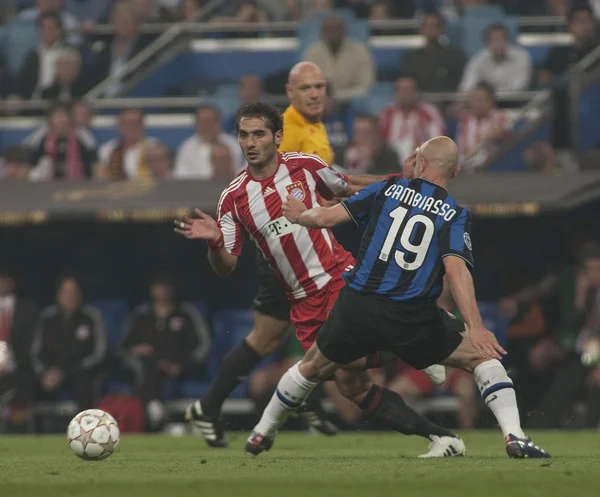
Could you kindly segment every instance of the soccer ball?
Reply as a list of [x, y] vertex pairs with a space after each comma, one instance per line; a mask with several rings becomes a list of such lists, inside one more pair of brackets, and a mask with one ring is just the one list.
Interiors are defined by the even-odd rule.
[[91, 409], [80, 412], [73, 418], [68, 427], [67, 433], [69, 446], [77, 456], [85, 460], [102, 460], [110, 456], [114, 451], [118, 445], [120, 440], [120, 433], [117, 422], [109, 413], [96, 409]]

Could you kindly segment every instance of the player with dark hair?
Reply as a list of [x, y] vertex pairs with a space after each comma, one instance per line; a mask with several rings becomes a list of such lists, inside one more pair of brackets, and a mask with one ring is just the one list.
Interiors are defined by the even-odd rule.
[[[327, 320], [318, 333], [316, 341], [302, 360], [284, 374], [273, 397], [247, 443], [246, 450], [254, 454], [270, 449], [279, 426], [321, 380], [328, 377], [341, 367], [377, 350], [390, 351], [418, 369], [438, 363], [472, 372], [484, 400], [496, 417], [504, 435], [508, 456], [515, 458], [547, 458], [549, 454], [534, 444], [522, 431], [513, 384], [499, 360], [507, 353], [498, 343], [494, 334], [485, 328], [477, 306], [472, 278], [468, 268], [474, 266], [470, 234], [471, 214], [450, 196], [446, 188], [459, 170], [457, 145], [448, 137], [436, 137], [426, 142], [417, 151], [415, 176], [413, 180], [395, 178], [368, 186], [356, 195], [333, 207], [309, 208], [289, 195], [283, 209], [286, 219], [295, 225], [316, 229], [328, 229], [342, 222], [368, 223], [354, 270], [344, 276], [348, 286], [343, 288]], [[363, 384], [352, 392], [354, 401], [370, 412], [391, 414], [406, 409], [401, 398], [378, 386]], [[455, 300], [468, 328], [466, 336], [447, 326], [447, 313], [435, 305], [442, 290], [445, 273]]]
[[[327, 317], [344, 282], [342, 275], [353, 267], [353, 257], [340, 246], [329, 230], [311, 230], [289, 223], [282, 214], [283, 202], [290, 196], [310, 207], [319, 206], [320, 198], [346, 197], [385, 177], [365, 176], [345, 176], [338, 173], [315, 155], [296, 153], [278, 153], [277, 148], [283, 135], [280, 123], [271, 106], [262, 102], [243, 105], [237, 115], [238, 140], [249, 166], [222, 192], [218, 207], [218, 222], [197, 209], [198, 219], [186, 218], [182, 221], [176, 221], [176, 232], [190, 239], [202, 239], [207, 241], [209, 248], [209, 260], [213, 268], [219, 275], [226, 276], [234, 270], [242, 248], [243, 231], [248, 232], [275, 272], [291, 303], [290, 317], [303, 348], [307, 350], [315, 340], [316, 332]], [[440, 437], [446, 449], [458, 454], [464, 452], [464, 443], [452, 433], [430, 422], [405, 406], [403, 410], [376, 412], [374, 418], [405, 434], [417, 433], [427, 438]], [[338, 371], [334, 377], [341, 394], [352, 399], [352, 391], [371, 381], [365, 370], [366, 360], [362, 356], [353, 366], [353, 371]]]
[[[245, 377], [265, 358], [277, 350], [286, 338], [290, 324], [290, 305], [275, 273], [261, 252], [257, 250], [256, 263], [258, 275], [258, 290], [253, 303], [254, 325], [249, 335], [224, 358], [216, 378], [205, 396], [191, 404], [186, 411], [186, 418], [200, 428], [201, 432], [209, 446], [219, 448], [228, 446], [220, 418], [221, 408], [226, 398]], [[300, 62], [291, 69], [286, 87], [287, 95], [291, 103], [282, 116], [276, 109], [262, 105], [258, 107], [244, 107], [239, 110], [245, 114], [260, 110], [273, 136], [284, 130], [277, 149], [281, 152], [295, 153], [302, 152], [317, 155], [326, 165], [331, 165], [335, 158], [322, 120], [327, 84], [319, 67], [309, 62]], [[318, 402], [309, 402], [301, 414], [311, 427], [325, 434], [331, 435], [336, 433], [335, 426], [325, 419]], [[445, 369], [438, 366], [425, 371], [438, 385], [445, 380]], [[369, 357], [369, 366], [379, 366], [381, 357]], [[236, 119], [236, 132], [239, 131], [240, 116], [239, 111]]]

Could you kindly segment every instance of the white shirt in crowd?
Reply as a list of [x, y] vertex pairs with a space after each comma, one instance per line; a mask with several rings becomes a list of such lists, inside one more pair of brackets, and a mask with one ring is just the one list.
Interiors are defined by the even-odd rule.
[[503, 111], [499, 109], [493, 109], [487, 117], [480, 119], [470, 112], [464, 113], [459, 120], [457, 132], [457, 143], [461, 160], [468, 156], [475, 148], [480, 143], [481, 143], [492, 128], [500, 128], [506, 131], [510, 130], [510, 120], [508, 115]]
[[382, 109], [379, 116], [380, 129], [385, 142], [398, 153], [401, 160], [406, 159], [416, 148], [426, 141], [436, 136], [445, 135], [446, 131], [445, 121], [436, 107], [428, 103], [422, 102], [413, 110], [408, 112], [403, 111], [394, 104], [389, 104]]
[[36, 91], [40, 92], [54, 83], [56, 74], [56, 62], [64, 48], [62, 42], [58, 42], [50, 48], [40, 46], [38, 50], [39, 56], [39, 69], [38, 84], [36, 88]]
[[[134, 178], [138, 176], [138, 166], [140, 158], [146, 144], [157, 142], [158, 140], [152, 137], [144, 137], [146, 138], [134, 146], [127, 149], [124, 153], [124, 168], [127, 178]], [[101, 145], [98, 151], [98, 156], [102, 167], [108, 167], [111, 155], [119, 143], [119, 139], [115, 138]]]
[[[173, 177], [177, 179], [198, 179], [207, 180], [212, 178], [214, 174], [211, 159], [211, 145], [200, 138], [198, 134], [194, 134], [183, 142], [177, 152]], [[229, 149], [232, 157], [236, 173], [243, 168], [243, 156], [236, 138], [225, 133], [221, 133], [218, 138], [218, 141]]]
[[505, 59], [496, 60], [490, 50], [486, 48], [477, 53], [467, 64], [460, 86], [460, 91], [468, 91], [474, 88], [480, 83], [486, 83], [492, 86], [496, 92], [519, 91], [526, 90], [531, 82], [533, 67], [531, 57], [527, 51], [519, 47], [512, 45], [507, 48]]

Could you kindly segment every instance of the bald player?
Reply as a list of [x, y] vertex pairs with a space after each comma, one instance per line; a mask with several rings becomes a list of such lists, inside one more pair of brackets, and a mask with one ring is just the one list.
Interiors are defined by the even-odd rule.
[[[477, 306], [473, 282], [469, 268], [473, 266], [470, 213], [448, 194], [447, 187], [458, 172], [458, 151], [455, 143], [447, 137], [436, 137], [424, 143], [417, 151], [414, 180], [393, 178], [367, 187], [354, 196], [333, 207], [306, 209], [304, 204], [291, 197], [284, 206], [284, 214], [289, 221], [310, 228], [330, 228], [340, 223], [350, 221], [367, 223], [355, 268], [345, 275], [346, 285], [341, 291], [327, 320], [318, 332], [317, 339], [302, 361], [290, 369], [281, 379], [277, 390], [254, 431], [271, 442], [279, 426], [289, 415], [291, 402], [300, 403], [318, 383], [341, 367], [378, 350], [388, 350], [418, 369], [438, 363], [472, 372], [484, 401], [494, 414], [503, 432], [508, 455], [513, 458], [546, 458], [550, 455], [526, 437], [521, 427], [513, 384], [499, 360], [507, 353], [498, 343], [493, 333], [485, 328]], [[355, 392], [354, 401], [364, 409], [374, 412], [378, 410], [410, 416], [401, 398], [375, 384]], [[453, 296], [469, 330], [464, 337], [458, 328], [448, 325], [446, 312], [436, 306], [436, 299], [441, 295], [443, 274], [446, 274]], [[464, 450], [464, 444], [459, 440], [450, 444], [451, 450]], [[432, 437], [434, 446], [440, 442], [439, 437]]]

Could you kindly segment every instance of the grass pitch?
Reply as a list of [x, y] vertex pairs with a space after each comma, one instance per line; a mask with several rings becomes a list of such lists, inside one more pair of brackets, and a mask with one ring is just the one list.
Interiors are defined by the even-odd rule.
[[553, 455], [553, 460], [511, 460], [505, 455], [501, 432], [472, 432], [463, 435], [468, 451], [465, 458], [419, 460], [414, 457], [425, 451], [427, 443], [423, 439], [392, 434], [344, 434], [333, 438], [283, 433], [279, 435], [272, 451], [255, 458], [243, 454], [242, 449], [246, 434], [231, 434], [232, 450], [209, 450], [199, 437], [123, 436], [117, 453], [102, 462], [84, 462], [72, 454], [66, 443], [66, 437], [0, 437], [0, 492], [7, 496], [155, 497], [359, 497], [468, 496], [487, 497], [504, 496], [577, 497], [596, 496], [600, 472], [600, 432], [548, 432], [532, 433], [534, 439]]

